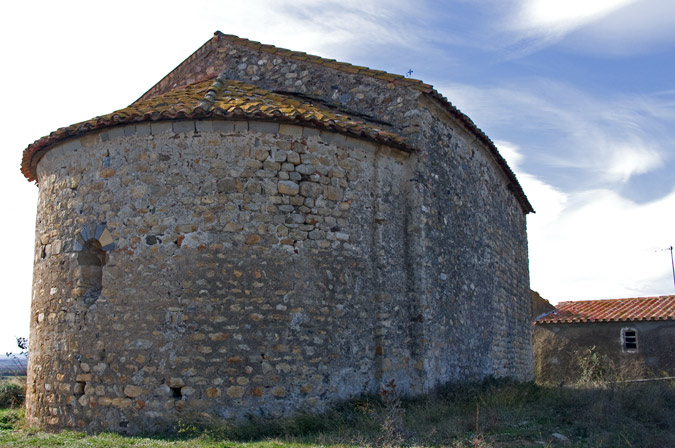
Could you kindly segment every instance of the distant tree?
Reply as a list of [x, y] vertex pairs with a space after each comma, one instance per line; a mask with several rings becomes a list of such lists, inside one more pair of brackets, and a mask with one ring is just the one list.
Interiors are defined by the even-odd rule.
[[12, 352], [6, 352], [6, 356], [12, 360], [18, 372], [17, 373], [22, 375], [27, 371], [26, 363], [24, 362], [27, 357], [28, 351], [28, 339], [24, 337], [16, 337], [16, 343], [20, 351], [16, 353]]

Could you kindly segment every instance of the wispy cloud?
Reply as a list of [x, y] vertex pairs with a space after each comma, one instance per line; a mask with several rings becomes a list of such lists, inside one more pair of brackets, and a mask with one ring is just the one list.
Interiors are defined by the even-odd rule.
[[528, 216], [531, 286], [552, 301], [629, 297], [640, 295], [658, 295], [672, 293], [672, 281], [668, 255], [660, 250], [673, 244], [671, 223], [675, 216], [675, 191], [658, 200], [639, 205], [607, 189], [563, 192], [535, 176], [524, 171], [520, 165], [527, 157], [515, 143], [497, 140], [496, 145], [512, 167], [537, 213]]
[[546, 38], [559, 38], [575, 29], [600, 19], [638, 0], [571, 0], [561, 1], [539, 0], [522, 0], [517, 7], [510, 24], [515, 29], [526, 34], [536, 34]]
[[604, 166], [603, 174], [608, 180], [616, 182], [626, 182], [634, 175], [647, 173], [658, 167], [662, 166], [663, 158], [658, 149], [645, 146], [643, 142], [638, 141], [633, 144], [628, 143], [615, 146], [605, 154], [599, 154], [600, 157], [606, 156], [605, 161], [597, 161]]
[[624, 95], [611, 98], [600, 98], [565, 84], [542, 80], [529, 79], [518, 84], [512, 83], [499, 86], [485, 87], [462, 85], [450, 85], [440, 87], [449, 97], [491, 135], [499, 139], [514, 140], [517, 133], [520, 146], [527, 147], [528, 163], [538, 165], [545, 169], [578, 170], [585, 174], [586, 183], [577, 187], [605, 187], [625, 183], [633, 177], [659, 168], [670, 157], [667, 144], [675, 138], [675, 132], [670, 125], [672, 115], [675, 111], [671, 95]]
[[503, 23], [502, 30], [510, 37], [505, 41], [511, 52], [520, 56], [536, 51], [553, 44], [559, 44], [574, 50], [610, 55], [624, 55], [656, 51], [663, 43], [675, 41], [675, 3], [669, 0], [571, 0], [561, 1], [539, 0], [516, 0], [502, 5]]
[[330, 0], [321, 1], [311, 0], [284, 1], [274, 0], [261, 0], [257, 2], [260, 13], [256, 18], [260, 23], [252, 36], [250, 23], [241, 20], [242, 16], [250, 15], [251, 6], [249, 2], [239, 1], [228, 2], [228, 7], [220, 14], [216, 15], [219, 23], [227, 29], [223, 31], [289, 48], [302, 49], [310, 53], [336, 58], [348, 59], [349, 54], [360, 47], [379, 45], [391, 45], [404, 48], [413, 48], [420, 45], [420, 36], [423, 29], [418, 20], [429, 12], [424, 3], [418, 4], [404, 0], [394, 0], [387, 3], [387, 7], [383, 8], [381, 3], [374, 0], [346, 0], [342, 1]]
[[627, 5], [614, 11], [600, 20], [595, 21], [571, 34], [562, 44], [574, 50], [616, 56], [623, 56], [656, 52], [660, 51], [665, 45], [675, 41], [675, 3], [670, 0], [640, 0], [631, 2]]

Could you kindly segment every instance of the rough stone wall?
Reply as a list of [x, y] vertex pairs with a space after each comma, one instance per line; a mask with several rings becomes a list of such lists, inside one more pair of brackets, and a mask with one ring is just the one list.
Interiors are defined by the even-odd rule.
[[[322, 410], [327, 403], [376, 390], [382, 379], [394, 378], [414, 391], [408, 370], [411, 360], [405, 290], [409, 273], [404, 257], [409, 240], [408, 182], [413, 157], [395, 150], [309, 128], [258, 122], [189, 122], [147, 124], [113, 129], [64, 143], [50, 150], [38, 165], [40, 188], [38, 211], [27, 416], [30, 423], [127, 432], [148, 432], [181, 413], [206, 412], [231, 419], [250, 413], [274, 417], [302, 409]], [[83, 266], [85, 244], [98, 240], [104, 255]], [[100, 289], [90, 288], [88, 274], [102, 258]]]
[[50, 149], [38, 164], [39, 195], [27, 416], [31, 423], [133, 432], [145, 431], [193, 411], [235, 418], [247, 412], [275, 417], [301, 409], [320, 409], [335, 400], [374, 390], [393, 378], [404, 393], [425, 392], [442, 383], [505, 376], [523, 380], [532, 379], [531, 307], [524, 208], [510, 187], [510, 181], [489, 148], [433, 98], [413, 88], [235, 44], [221, 42], [206, 46], [191, 62], [146, 94], [173, 88], [175, 79], [197, 80], [220, 73], [276, 91], [307, 95], [410, 139], [413, 154], [306, 127], [255, 121], [175, 121], [113, 128], [69, 141]]
[[417, 289], [420, 300], [427, 344], [423, 358], [428, 365], [425, 370], [429, 387], [449, 381], [462, 381], [493, 376], [528, 380], [532, 378], [531, 309], [525, 216], [515, 197], [504, 187], [505, 179], [494, 160], [482, 147], [470, 144], [473, 139], [467, 133], [449, 126], [450, 119], [431, 105], [421, 109], [417, 119], [426, 144], [419, 154], [417, 189], [423, 197], [420, 211], [423, 235], [418, 255], [423, 268], [417, 278], [420, 284]]
[[[553, 324], [534, 324], [534, 354], [535, 376], [538, 381], [556, 383], [578, 381], [582, 371], [578, 362], [580, 354], [591, 347], [598, 353], [607, 356], [614, 368], [615, 373], [625, 378], [648, 378], [656, 376], [675, 376], [675, 354], [672, 349], [675, 345], [675, 321], [596, 322]], [[637, 351], [624, 351], [620, 333], [626, 328], [637, 330]]]
[[[417, 244], [410, 246], [406, 259], [414, 273], [409, 284], [408, 309], [417, 317], [407, 326], [413, 340], [422, 341], [409, 348], [428, 364], [417, 366], [422, 389], [428, 390], [443, 382], [482, 378], [486, 376], [507, 376], [525, 380], [533, 378], [532, 361], [531, 311], [525, 214], [506, 177], [489, 149], [433, 99], [412, 88], [361, 74], [335, 70], [315, 63], [222, 41], [209, 50], [209, 56], [190, 65], [191, 72], [205, 75], [215, 67], [221, 67], [227, 78], [250, 82], [268, 89], [306, 94], [374, 121], [383, 128], [405, 135], [417, 150], [418, 158], [411, 181], [417, 194], [412, 200], [416, 222], [411, 224]], [[159, 83], [158, 92], [169, 87]]]

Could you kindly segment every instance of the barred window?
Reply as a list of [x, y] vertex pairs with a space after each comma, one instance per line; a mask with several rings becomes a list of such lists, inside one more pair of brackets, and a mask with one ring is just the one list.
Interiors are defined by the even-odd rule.
[[621, 332], [622, 350], [625, 352], [638, 352], [638, 337], [637, 330], [632, 328], [622, 328]]

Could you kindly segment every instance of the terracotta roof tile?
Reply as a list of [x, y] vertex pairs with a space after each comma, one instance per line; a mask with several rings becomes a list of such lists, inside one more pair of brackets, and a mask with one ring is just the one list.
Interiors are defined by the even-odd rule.
[[538, 319], [535, 324], [560, 323], [594, 322], [631, 321], [658, 320], [675, 320], [675, 295], [668, 296], [618, 299], [562, 302], [556, 305], [556, 310]]
[[50, 146], [66, 138], [78, 135], [95, 130], [117, 125], [171, 119], [233, 118], [284, 121], [307, 125], [382, 143], [408, 151], [412, 149], [405, 138], [349, 116], [347, 114], [310, 101], [272, 92], [247, 83], [218, 78], [214, 80], [206, 80], [173, 90], [161, 95], [137, 102], [127, 108], [77, 124], [62, 128], [36, 141], [24, 150], [21, 171], [28, 180], [36, 180], [36, 164]]

